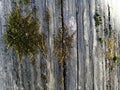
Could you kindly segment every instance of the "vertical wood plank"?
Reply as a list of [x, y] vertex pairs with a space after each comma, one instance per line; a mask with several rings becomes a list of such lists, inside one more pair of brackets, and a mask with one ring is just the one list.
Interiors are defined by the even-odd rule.
[[71, 48], [71, 54], [69, 59], [67, 60], [66, 61], [65, 69], [66, 71], [65, 75], [64, 79], [65, 77], [65, 83], [64, 81], [65, 85], [65, 90], [77, 90], [77, 33], [76, 18], [76, 10], [77, 12], [76, 3], [77, 3], [76, 0], [72, 1], [74, 0], [63, 0], [63, 8], [62, 6], [63, 12], [62, 11], [63, 15], [64, 24], [66, 24], [69, 30], [70, 35], [71, 34], [75, 33], [74, 35], [74, 39], [72, 40], [74, 40], [72, 44], [73, 48]]
[[[40, 32], [44, 32], [47, 37], [46, 43], [48, 50], [48, 54], [47, 58], [43, 57], [42, 53], [39, 53], [35, 65], [31, 65], [29, 57], [24, 56], [22, 64], [19, 63], [19, 61], [15, 55], [12, 49], [9, 54], [7, 53], [6, 46], [3, 39], [4, 32], [5, 26], [5, 18], [10, 11], [13, 5], [15, 0], [1, 0], [0, 3], [0, 77], [0, 86], [1, 90], [120, 90], [120, 70], [117, 65], [113, 71], [109, 66], [111, 62], [110, 60], [106, 59], [107, 45], [105, 42], [102, 45], [99, 40], [98, 41], [99, 37], [108, 40], [109, 37], [105, 35], [104, 31], [105, 27], [109, 27], [109, 24], [111, 24], [113, 30], [109, 31], [113, 33], [115, 31], [117, 38], [114, 42], [117, 48], [115, 54], [119, 55], [119, 41], [120, 35], [114, 30], [118, 29], [115, 27], [116, 22], [112, 15], [114, 16], [114, 13], [111, 13], [110, 22], [108, 18], [109, 17], [108, 12], [109, 14], [108, 7], [108, 0], [32, 0], [29, 8], [27, 9], [32, 9], [33, 6], [36, 6], [38, 9], [37, 17], [39, 17], [41, 26], [40, 27]], [[74, 40], [72, 44], [70, 59], [69, 57], [66, 61], [65, 70], [65, 75], [63, 69], [54, 53], [55, 49], [54, 42], [54, 37], [57, 33], [59, 27], [62, 27], [62, 22], [67, 25], [70, 35], [75, 31]], [[102, 17], [102, 24], [95, 28], [95, 22], [94, 17], [96, 9]], [[49, 20], [46, 20], [46, 14], [49, 14], [50, 16]], [[112, 0], [110, 0], [111, 4], [112, 7]]]

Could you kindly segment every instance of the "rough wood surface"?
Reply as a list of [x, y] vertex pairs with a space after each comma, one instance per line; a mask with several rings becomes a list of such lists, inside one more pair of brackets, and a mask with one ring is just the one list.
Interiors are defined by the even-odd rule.
[[[116, 47], [117, 47], [114, 53], [118, 56], [120, 54], [119, 49], [119, 44], [120, 36], [117, 31], [115, 25], [115, 19], [111, 15], [115, 15], [110, 8], [111, 16], [109, 20], [109, 6], [112, 5], [112, 0], [31, 0], [31, 7], [29, 7], [30, 10], [34, 6], [38, 7], [38, 11], [37, 15], [40, 19], [41, 26], [40, 30], [46, 34], [47, 36], [48, 58], [44, 58], [40, 52], [37, 59], [35, 65], [30, 64], [30, 59], [24, 56], [22, 64], [19, 63], [19, 61], [12, 50], [7, 54], [6, 44], [4, 42], [3, 37], [6, 23], [5, 22], [5, 18], [9, 13], [12, 7], [15, 0], [0, 0], [0, 90], [120, 90], [120, 71], [119, 67], [115, 64], [113, 71], [110, 66], [112, 62], [106, 58], [107, 44], [109, 37], [105, 35], [105, 28], [108, 27], [110, 32], [113, 33], [115, 32], [116, 39], [113, 40]], [[64, 68], [60, 63], [58, 59], [55, 57], [54, 52], [55, 49], [54, 44], [54, 37], [57, 33], [58, 29], [62, 26], [63, 23], [67, 25], [70, 35], [75, 31], [74, 40], [72, 44], [74, 46], [71, 50], [71, 54], [69, 58], [65, 62]], [[102, 24], [97, 27], [95, 26], [95, 22], [94, 18], [96, 10], [102, 17]], [[107, 42], [100, 43], [99, 37], [103, 38]], [[46, 20], [46, 14], [49, 14], [50, 18]], [[111, 30], [109, 25], [113, 26]]]

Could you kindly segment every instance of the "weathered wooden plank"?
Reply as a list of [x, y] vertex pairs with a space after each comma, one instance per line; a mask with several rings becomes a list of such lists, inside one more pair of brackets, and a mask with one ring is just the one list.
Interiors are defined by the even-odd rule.
[[77, 12], [76, 8], [77, 10], [76, 5], [76, 0], [72, 1], [74, 0], [64, 0], [63, 3], [63, 13], [62, 11], [63, 15], [63, 18], [64, 22], [67, 26], [69, 30], [70, 35], [71, 34], [75, 33], [74, 36], [74, 40], [72, 46], [73, 44], [73, 48], [71, 50], [71, 54], [69, 59], [67, 61], [66, 59], [66, 64], [65, 68], [66, 72], [65, 77], [65, 90], [77, 90], [77, 33], [76, 18], [76, 10]]
[[[112, 18], [115, 16], [110, 6], [110, 21], [109, 18], [109, 9], [108, 5], [112, 6], [112, 0], [75, 0], [31, 0], [30, 7], [22, 7], [28, 9], [32, 9], [35, 5], [38, 9], [38, 12], [36, 16], [39, 17], [41, 26], [39, 31], [45, 33], [47, 37], [46, 44], [48, 49], [48, 53], [47, 58], [43, 57], [42, 53], [38, 53], [37, 59], [35, 65], [30, 64], [30, 58], [25, 56], [24, 55], [22, 65], [19, 62], [12, 49], [9, 54], [7, 53], [6, 46], [4, 42], [3, 38], [5, 27], [5, 18], [8, 14], [10, 12], [11, 8], [14, 4], [13, 0], [1, 0], [0, 3], [0, 77], [0, 86], [1, 90], [120, 90], [120, 71], [118, 66], [115, 66], [114, 70], [111, 70], [110, 63], [113, 62], [106, 58], [106, 53], [108, 50], [108, 40], [110, 37], [106, 35], [104, 30], [107, 26], [110, 30], [110, 25], [112, 26], [112, 30], [109, 31], [112, 33], [115, 31], [115, 36], [118, 38], [113, 40], [116, 47], [115, 51], [115, 55], [119, 55], [119, 39], [120, 37], [114, 29], [118, 29], [115, 24], [116, 24], [115, 18]], [[74, 48], [71, 48], [71, 53], [70, 57], [66, 60], [66, 64], [62, 66], [57, 58], [54, 53], [55, 50], [54, 35], [56, 35], [59, 27], [63, 27], [63, 23], [67, 26], [71, 35], [75, 31], [74, 40], [72, 44]], [[102, 19], [102, 24], [97, 27], [95, 26], [95, 22], [94, 18], [96, 10], [101, 15]], [[99, 38], [103, 38], [105, 40], [102, 44], [99, 40]]]
[[77, 7], [78, 11], [77, 14], [77, 18], [78, 22], [77, 20], [77, 26], [78, 30], [77, 33], [79, 33], [78, 38], [79, 42], [78, 40], [78, 71], [79, 69], [78, 74], [78, 90], [81, 90], [79, 89], [84, 90], [85, 90], [85, 80], [84, 82], [85, 78], [85, 70], [84, 72], [85, 68], [84, 58], [83, 55], [85, 50], [84, 43], [84, 37], [83, 39], [84, 31], [83, 33], [84, 28], [83, 24], [84, 18], [84, 7], [85, 9], [84, 1], [82, 0], [77, 0]]
[[0, 2], [1, 3], [0, 8], [0, 19], [1, 25], [0, 23], [1, 30], [0, 28], [1, 31], [0, 38], [1, 36], [0, 41], [0, 46], [1, 58], [0, 62], [1, 60], [1, 66], [0, 67], [1, 73], [0, 74], [2, 75], [0, 80], [1, 86], [0, 86], [2, 90], [7, 89], [12, 89], [14, 88], [10, 86], [13, 86], [12, 77], [12, 60], [10, 58], [9, 54], [7, 53], [3, 38], [4, 31], [5, 27], [4, 28], [5, 24], [5, 16], [7, 16], [7, 15], [11, 9], [11, 1], [10, 0], [6, 1], [5, 2], [4, 0]]

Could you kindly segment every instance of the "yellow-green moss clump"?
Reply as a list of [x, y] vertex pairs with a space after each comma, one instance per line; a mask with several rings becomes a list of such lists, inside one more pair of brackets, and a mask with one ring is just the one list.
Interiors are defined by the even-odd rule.
[[115, 48], [114, 42], [112, 37], [108, 39], [108, 44], [107, 42], [108, 46], [107, 44], [108, 49], [107, 56], [108, 59], [112, 60], [114, 56]]
[[70, 56], [71, 52], [72, 45], [74, 33], [71, 35], [69, 34], [68, 29], [65, 25], [63, 28], [59, 28], [58, 31], [57, 35], [55, 37], [55, 54], [59, 61], [59, 62], [63, 64], [68, 57]]
[[9, 15], [7, 19], [7, 26], [5, 32], [6, 30], [4, 37], [5, 37], [5, 41], [7, 45], [7, 47], [8, 49], [13, 48], [13, 49], [18, 57], [19, 57], [20, 60], [22, 60], [22, 57], [23, 55], [30, 56], [32, 60], [35, 60], [36, 59], [36, 55], [39, 53], [39, 49], [43, 54], [44, 55], [46, 55], [47, 52], [45, 43], [46, 37], [43, 33], [39, 33], [39, 26], [40, 28], [39, 19], [35, 17], [34, 16], [34, 15], [32, 11], [26, 15], [25, 16], [21, 15], [21, 11], [22, 12], [17, 3], [16, 3], [13, 9]]

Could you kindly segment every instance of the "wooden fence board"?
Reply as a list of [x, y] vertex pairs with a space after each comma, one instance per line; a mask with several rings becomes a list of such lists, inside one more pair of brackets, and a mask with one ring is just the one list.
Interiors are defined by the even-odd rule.
[[[107, 58], [106, 54], [108, 51], [108, 41], [110, 38], [105, 32], [106, 26], [112, 34], [115, 32], [116, 40], [115, 37], [113, 40], [116, 47], [114, 54], [119, 56], [119, 40], [120, 36], [117, 31], [115, 31], [116, 27], [115, 24], [117, 23], [113, 17], [114, 13], [112, 13], [112, 9], [108, 7], [111, 4], [106, 0], [32, 0], [29, 8], [27, 9], [32, 9], [35, 5], [38, 9], [38, 12], [36, 16], [40, 18], [40, 32], [44, 32], [47, 37], [46, 43], [48, 52], [47, 58], [43, 57], [42, 53], [38, 53], [37, 59], [35, 65], [30, 64], [30, 58], [25, 56], [24, 55], [22, 64], [20, 64], [12, 49], [7, 53], [6, 45], [4, 41], [3, 37], [5, 30], [5, 18], [9, 13], [14, 4], [14, 0], [0, 0], [0, 86], [1, 90], [120, 90], [120, 71], [118, 66], [116, 64], [114, 69], [112, 71], [112, 67], [110, 67], [112, 61]], [[59, 28], [64, 26], [63, 24], [68, 27], [69, 35], [75, 32], [72, 45], [70, 57], [65, 61], [65, 65], [60, 65], [58, 58], [54, 55], [55, 49], [55, 41], [54, 36], [56, 36]], [[98, 26], [95, 26], [95, 22], [94, 18], [96, 12], [100, 13], [102, 20], [102, 24]], [[101, 38], [105, 39], [102, 44], [99, 40]], [[111, 16], [109, 21], [109, 12]], [[110, 30], [110, 24], [113, 27]], [[112, 3], [112, 0], [108, 1]]]

